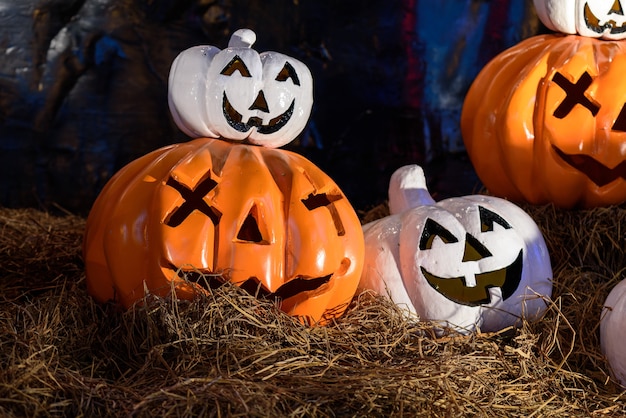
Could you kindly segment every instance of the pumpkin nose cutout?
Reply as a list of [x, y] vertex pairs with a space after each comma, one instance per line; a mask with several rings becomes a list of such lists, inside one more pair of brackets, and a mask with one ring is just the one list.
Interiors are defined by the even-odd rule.
[[263, 90], [260, 90], [255, 100], [251, 106], [250, 106], [249, 110], [260, 110], [264, 112], [269, 113], [269, 110], [268, 105], [265, 98]]
[[466, 235], [465, 248], [463, 257], [462, 262], [473, 261], [477, 261], [483, 258], [487, 257], [492, 256], [488, 249], [475, 238], [468, 233]]
[[608, 14], [613, 14], [624, 15], [624, 12], [622, 8], [619, 0], [615, 0], [615, 1], [611, 9]]

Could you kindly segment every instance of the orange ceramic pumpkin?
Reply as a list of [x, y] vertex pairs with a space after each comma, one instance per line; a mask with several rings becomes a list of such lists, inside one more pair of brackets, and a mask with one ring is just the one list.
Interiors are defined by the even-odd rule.
[[334, 182], [316, 166], [300, 155], [283, 150], [227, 142], [219, 139], [200, 138], [189, 142], [159, 149], [129, 164], [112, 178], [96, 201], [88, 218], [84, 246], [88, 291], [99, 301], [115, 300], [127, 307], [144, 297], [144, 287], [154, 294], [166, 295], [174, 288], [178, 298], [192, 298], [208, 285], [199, 273], [221, 273], [225, 278], [255, 294], [278, 300], [283, 310], [310, 323], [321, 323], [342, 314], [356, 291], [363, 264], [364, 243], [360, 222], [349, 202]]
[[544, 35], [530, 38], [505, 51], [486, 65], [476, 78], [466, 97], [462, 112], [461, 127], [467, 151], [480, 179], [493, 194], [515, 200], [539, 204], [551, 202], [560, 207], [590, 207], [617, 204], [626, 201], [626, 80], [626, 42], [601, 40], [573, 35]]

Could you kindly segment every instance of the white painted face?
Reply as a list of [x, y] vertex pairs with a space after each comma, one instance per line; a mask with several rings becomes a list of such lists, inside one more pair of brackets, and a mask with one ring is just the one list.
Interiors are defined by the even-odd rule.
[[568, 34], [578, 34], [582, 36], [612, 40], [626, 39], [626, 18], [624, 8], [626, 4], [626, 0], [533, 0], [539, 18], [550, 29]]
[[304, 128], [309, 118], [313, 102], [311, 73], [303, 63], [291, 57], [275, 52], [258, 53], [250, 47], [255, 39], [254, 32], [245, 29], [235, 32], [228, 48], [221, 51], [213, 47], [197, 47], [181, 52], [172, 65], [169, 82], [169, 95], [170, 109], [179, 128], [192, 137], [205, 136], [222, 138], [237, 141], [247, 141], [253, 144], [275, 148], [292, 141]]
[[[390, 189], [390, 201], [398, 208], [404, 207], [403, 211], [364, 226], [366, 249], [364, 275], [361, 280], [363, 286], [380, 292], [387, 289], [393, 300], [409, 306], [410, 310], [424, 319], [444, 322], [462, 332], [472, 331], [476, 325], [485, 331], [495, 331], [519, 323], [519, 317], [536, 318], [547, 308], [544, 298], [550, 298], [552, 290], [552, 271], [546, 244], [537, 226], [529, 215], [513, 203], [492, 196], [474, 195], [446, 199], [437, 203], [425, 197], [425, 183], [414, 187], [406, 183], [414, 181], [411, 171], [404, 168], [393, 174]], [[404, 171], [405, 176], [395, 176]], [[391, 189], [394, 183], [398, 190]]]
[[480, 310], [480, 326], [485, 331], [497, 329], [504, 325], [513, 325], [524, 310], [533, 316], [540, 310], [545, 309], [545, 302], [540, 299], [532, 300], [533, 291], [549, 297], [551, 293], [551, 267], [543, 238], [531, 218], [517, 206], [505, 200], [484, 196], [475, 195], [448, 199], [434, 205], [411, 210], [404, 215], [400, 235], [400, 255], [402, 275], [412, 297], [416, 310], [426, 317], [447, 319], [451, 314], [454, 321], [462, 323], [464, 317], [473, 318]]

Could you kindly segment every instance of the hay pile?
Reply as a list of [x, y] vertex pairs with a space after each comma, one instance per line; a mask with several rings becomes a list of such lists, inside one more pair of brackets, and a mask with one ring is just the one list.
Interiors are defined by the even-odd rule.
[[345, 317], [325, 328], [306, 328], [278, 311], [271, 303], [260, 301], [227, 284], [210, 296], [194, 302], [175, 302], [170, 299], [152, 299], [149, 307], [120, 312], [113, 306], [97, 306], [86, 293], [80, 247], [85, 219], [69, 215], [58, 217], [33, 210], [0, 210], [0, 416], [372, 416], [495, 416], [510, 417], [625, 416], [626, 396], [610, 381], [608, 367], [599, 350], [598, 321], [602, 304], [609, 290], [624, 276], [626, 208], [614, 208], [566, 212], [547, 207], [526, 208], [544, 231], [552, 256], [555, 278], [554, 302], [543, 321], [495, 334], [433, 337], [428, 324], [407, 322], [394, 304], [366, 292], [357, 296]]

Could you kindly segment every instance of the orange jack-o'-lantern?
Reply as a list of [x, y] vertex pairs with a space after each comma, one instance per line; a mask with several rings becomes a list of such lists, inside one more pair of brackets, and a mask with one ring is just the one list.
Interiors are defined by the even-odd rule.
[[626, 68], [626, 43], [621, 41], [605, 41], [581, 36], [545, 35], [530, 38], [505, 51], [485, 66], [473, 83], [466, 97], [462, 113], [461, 128], [467, 151], [478, 175], [486, 187], [494, 194], [516, 200], [539, 204], [551, 202], [560, 207], [590, 207], [617, 204], [626, 201], [626, 80], [623, 73]]
[[88, 291], [99, 301], [115, 300], [127, 307], [144, 297], [144, 287], [154, 294], [165, 295], [175, 288], [177, 298], [191, 298], [208, 285], [199, 273], [221, 273], [225, 278], [257, 295], [279, 300], [282, 310], [309, 323], [325, 323], [329, 318], [341, 315], [354, 295], [362, 269], [364, 245], [360, 222], [353, 209], [337, 185], [315, 165], [300, 155], [283, 150], [227, 142], [216, 139], [200, 138], [190, 142], [162, 148], [132, 162], [112, 178], [96, 201], [88, 218], [84, 246]]

